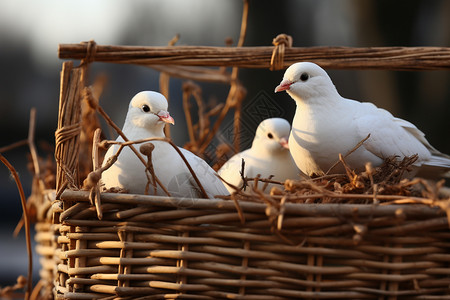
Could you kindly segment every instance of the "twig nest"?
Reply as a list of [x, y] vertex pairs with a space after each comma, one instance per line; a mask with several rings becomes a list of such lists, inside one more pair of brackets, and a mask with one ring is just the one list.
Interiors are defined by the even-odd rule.
[[150, 156], [155, 147], [152, 143], [146, 143], [140, 146], [140, 151], [143, 155], [148, 156]]

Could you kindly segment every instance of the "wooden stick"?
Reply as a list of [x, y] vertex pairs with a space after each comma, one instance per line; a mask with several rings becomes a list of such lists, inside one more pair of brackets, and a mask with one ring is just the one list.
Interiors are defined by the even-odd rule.
[[[377, 69], [410, 71], [427, 70], [450, 69], [450, 47], [363, 47], [359, 48], [353, 47], [290, 47], [285, 49], [284, 60], [284, 69], [296, 62], [303, 61], [310, 61], [318, 64], [327, 69]], [[124, 46], [96, 45], [95, 54], [91, 56], [92, 61], [127, 64], [150, 65], [216, 66], [229, 66], [251, 68], [269, 68], [274, 46], [249, 47], [218, 47], [196, 46], [170, 46], [166, 47]], [[84, 43], [78, 44], [59, 44], [58, 57], [64, 59], [82, 59], [86, 57], [88, 45]]]
[[36, 147], [35, 144], [35, 134], [36, 112], [36, 108], [33, 107], [30, 112], [29, 131], [28, 140], [27, 140], [31, 155], [34, 168], [35, 175], [38, 179], [39, 185], [42, 191], [45, 190], [45, 184], [41, 177], [41, 173], [39, 164], [39, 160]]
[[3, 153], [12, 150], [21, 146], [27, 145], [28, 144], [28, 140], [22, 140], [14, 143], [0, 148], [0, 153]]
[[23, 216], [25, 228], [26, 240], [28, 259], [27, 290], [25, 295], [25, 299], [29, 299], [32, 291], [32, 269], [33, 271], [32, 260], [31, 237], [28, 211], [27, 206], [25, 194], [18, 174], [16, 170], [2, 154], [0, 154], [0, 161], [8, 168], [12, 175], [16, 183], [20, 195], [23, 212]]
[[[395, 216], [398, 210], [403, 210], [406, 216], [414, 217], [417, 216], [426, 217], [435, 216], [445, 216], [445, 211], [438, 207], [425, 204], [417, 205], [404, 204], [394, 205], [338, 204], [312, 204], [305, 205], [293, 203], [285, 203], [286, 210], [292, 215], [296, 215], [317, 216], [325, 214], [339, 215], [344, 217], [351, 216], [357, 211], [360, 216], [386, 217]], [[199, 209], [216, 209], [236, 211], [234, 201], [213, 199], [191, 198], [171, 198], [160, 196], [107, 193], [102, 193], [102, 202], [107, 203], [145, 204], [166, 207], [171, 207]], [[65, 190], [61, 196], [62, 201], [71, 201], [75, 200], [85, 202], [89, 202], [89, 192], [85, 191], [77, 191]], [[266, 208], [266, 204], [261, 202], [257, 203], [245, 201], [239, 201], [240, 208], [245, 212], [264, 213]], [[378, 197], [382, 196], [400, 199], [415, 199], [401, 196], [378, 195]], [[347, 196], [356, 196], [371, 197], [374, 195], [355, 195]], [[272, 200], [278, 197], [271, 196]], [[105, 226], [109, 226], [106, 221]]]
[[213, 69], [204, 67], [188, 66], [164, 65], [149, 65], [152, 69], [169, 74], [172, 77], [174, 77], [191, 80], [208, 82], [229, 83], [231, 79], [231, 75], [225, 71], [220, 69]]
[[[190, 141], [194, 146], [196, 142], [196, 136], [193, 127], [192, 115], [191, 115], [189, 99], [190, 97], [193, 93], [193, 89], [198, 88], [192, 81], [188, 81], [188, 82], [183, 83], [182, 88], [183, 92], [182, 95], [182, 99], [183, 109], [185, 113], [185, 117]], [[199, 120], [200, 120], [202, 116], [199, 116]]]

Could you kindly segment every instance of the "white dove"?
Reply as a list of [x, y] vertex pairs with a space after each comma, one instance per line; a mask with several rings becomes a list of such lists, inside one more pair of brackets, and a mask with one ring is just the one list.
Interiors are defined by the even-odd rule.
[[[417, 154], [418, 158], [414, 165], [422, 172], [423, 176], [439, 175], [449, 176], [442, 174], [450, 169], [450, 157], [433, 148], [425, 138], [423, 133], [410, 122], [397, 118], [387, 111], [369, 103], [347, 99], [340, 96], [327, 73], [318, 65], [308, 62], [300, 62], [292, 65], [287, 69], [280, 84], [275, 88], [275, 92], [286, 91], [295, 101], [297, 106], [289, 139], [290, 151], [299, 169], [309, 175], [321, 175], [328, 171], [338, 159], [339, 153], [344, 155], [353, 149], [370, 134], [369, 138], [355, 151], [346, 157], [346, 161], [351, 168], [360, 171], [364, 169], [366, 163], [370, 162], [375, 167], [380, 165], [387, 157], [396, 156], [400, 159], [406, 156]], [[339, 173], [344, 171], [342, 164], [338, 164], [330, 173]]]
[[[288, 139], [291, 126], [287, 120], [280, 118], [270, 118], [261, 122], [257, 128], [251, 148], [236, 154], [229, 159], [218, 171], [219, 175], [226, 181], [238, 187], [242, 187], [243, 181], [240, 172], [242, 168], [242, 158], [245, 163], [244, 172], [244, 176], [251, 178], [256, 177], [259, 173], [263, 179], [273, 175], [273, 180], [281, 181], [298, 178], [300, 172], [296, 166], [288, 149]], [[227, 188], [231, 193], [234, 189], [226, 184]], [[274, 185], [269, 183], [268, 190]]]
[[[162, 94], [151, 91], [142, 91], [134, 96], [130, 102], [128, 111], [122, 131], [129, 140], [136, 140], [154, 137], [165, 138], [163, 128], [166, 123], [174, 124], [174, 120], [167, 111], [168, 101]], [[150, 141], [154, 146], [152, 153], [152, 162], [155, 174], [172, 196], [191, 198], [203, 197], [200, 190], [182, 159], [177, 152], [169, 143], [162, 141]], [[131, 193], [144, 194], [148, 180], [145, 171], [145, 166], [132, 151], [129, 147], [125, 147], [119, 155], [117, 161], [108, 169], [103, 172], [101, 179], [105, 189], [117, 187], [125, 189]], [[220, 179], [216, 176], [216, 172], [203, 160], [187, 150], [179, 148], [198, 177], [209, 198], [213, 198], [216, 195], [224, 195], [229, 193]], [[103, 162], [104, 166], [109, 158], [117, 152], [119, 145], [112, 145], [107, 152]], [[167, 195], [158, 184], [157, 195]], [[153, 194], [153, 185], [149, 185], [149, 194]], [[120, 136], [117, 141], [124, 141]], [[134, 146], [139, 150], [139, 145]]]

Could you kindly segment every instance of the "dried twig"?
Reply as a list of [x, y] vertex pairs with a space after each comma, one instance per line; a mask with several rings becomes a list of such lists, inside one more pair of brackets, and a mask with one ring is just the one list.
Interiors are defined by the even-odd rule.
[[[98, 178], [98, 179], [91, 189], [90, 200], [91, 198], [91, 204], [94, 204], [96, 209], [98, 219], [101, 220], [103, 216], [102, 210], [101, 207], [101, 200], [99, 182], [101, 175], [96, 177]], [[99, 148], [98, 146], [100, 142], [101, 131], [99, 128], [94, 131], [92, 151], [92, 158], [93, 172], [98, 172], [96, 171], [100, 168], [99, 161], [98, 152]]]
[[24, 276], [20, 275], [17, 279], [17, 281], [15, 285], [11, 286], [7, 286], [3, 288], [0, 288], [0, 298], [3, 299], [15, 299], [21, 297], [23, 297], [23, 293], [22, 295], [15, 293], [19, 290], [23, 289], [27, 283], [27, 279]]
[[39, 160], [34, 140], [35, 136], [36, 111], [36, 109], [32, 108], [30, 112], [29, 131], [28, 140], [27, 140], [31, 155], [34, 168], [35, 176], [37, 177], [40, 187], [42, 191], [45, 189], [45, 184], [42, 178], [41, 177], [41, 173], [39, 164]]
[[[29, 129], [28, 134], [27, 143], [30, 150], [34, 171], [34, 176], [37, 181], [39, 185], [39, 188], [41, 192], [46, 188], [40, 172], [39, 160], [34, 140], [35, 134], [36, 113], [36, 109], [32, 108], [30, 111]], [[14, 236], [18, 235], [21, 229], [24, 224], [24, 214], [16, 226], [14, 232]], [[31, 207], [27, 204], [28, 209]], [[15, 143], [16, 145], [19, 143]]]
[[242, 187], [241, 185], [240, 189], [245, 191], [247, 186], [248, 186], [247, 179], [245, 175], [245, 161], [243, 157], [241, 160], [241, 170], [239, 171], [242, 181], [243, 179]]
[[14, 149], [28, 144], [28, 140], [22, 140], [14, 143], [0, 148], [0, 153], [2, 153], [13, 150]]
[[190, 66], [156, 65], [152, 65], [148, 66], [158, 71], [163, 72], [167, 74], [171, 77], [174, 77], [191, 80], [207, 82], [215, 82], [220, 83], [229, 84], [231, 80], [231, 74], [221, 69], [214, 69], [203, 67]]
[[32, 256], [31, 241], [31, 237], [29, 219], [28, 211], [25, 194], [18, 174], [14, 167], [10, 164], [8, 160], [0, 153], [0, 161], [8, 168], [12, 175], [14, 179], [18, 189], [20, 195], [23, 213], [23, 217], [24, 221], [26, 238], [27, 249], [28, 259], [28, 267], [27, 286], [27, 290], [25, 295], [25, 299], [29, 299], [32, 289]]
[[[344, 155], [343, 158], [345, 158], [347, 157], [355, 151], [360, 147], [361, 147], [366, 140], [370, 138], [370, 132], [364, 139], [359, 142], [358, 143], [358, 144]], [[340, 159], [338, 159], [327, 171], [325, 174], [325, 175], [329, 174], [330, 171], [340, 163], [343, 161]]]
[[[183, 105], [188, 131], [190, 142], [194, 147], [197, 143], [197, 137], [203, 136], [204, 131], [205, 127], [203, 102], [200, 95], [201, 91], [200, 87], [191, 81], [183, 83], [183, 98], [182, 96], [183, 101]], [[196, 101], [198, 109], [199, 128], [199, 132], [196, 134], [194, 131], [192, 117], [190, 109], [189, 99], [192, 95]]]
[[145, 189], [145, 194], [148, 194], [148, 190], [150, 182], [153, 186], [154, 190], [153, 194], [156, 195], [157, 193], [157, 177], [154, 170], [152, 160], [152, 150], [153, 152], [155, 146], [151, 143], [147, 143], [140, 146], [140, 151], [142, 154], [147, 156], [147, 168], [149, 171], [151, 175], [151, 180], [148, 180], [148, 182]]

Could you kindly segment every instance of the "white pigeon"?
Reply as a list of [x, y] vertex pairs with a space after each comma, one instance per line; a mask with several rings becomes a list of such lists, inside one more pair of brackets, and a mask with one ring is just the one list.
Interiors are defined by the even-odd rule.
[[[270, 118], [261, 122], [257, 128], [251, 148], [236, 154], [229, 159], [218, 171], [219, 175], [226, 181], [238, 187], [242, 187], [243, 181], [242, 177], [240, 173], [242, 169], [242, 158], [245, 163], [244, 170], [244, 177], [253, 178], [259, 174], [263, 178], [268, 178], [273, 174], [273, 180], [279, 181], [283, 181], [287, 179], [297, 179], [300, 172], [296, 166], [288, 149], [288, 139], [291, 127], [287, 120], [280, 118]], [[225, 185], [230, 192], [235, 191], [231, 186]], [[269, 184], [268, 189], [275, 185]]]
[[[162, 94], [151, 91], [142, 91], [134, 96], [130, 102], [128, 111], [122, 131], [129, 140], [136, 140], [154, 137], [165, 138], [163, 128], [166, 123], [174, 124], [174, 120], [167, 111], [168, 101]], [[152, 153], [152, 162], [155, 174], [172, 196], [188, 198], [195, 198], [202, 197], [200, 190], [182, 159], [177, 152], [169, 143], [162, 141], [150, 141], [154, 146]], [[117, 161], [108, 169], [103, 172], [101, 179], [105, 189], [117, 187], [127, 190], [131, 193], [144, 194], [148, 180], [145, 171], [145, 167], [129, 147], [125, 147], [120, 154]], [[216, 172], [203, 160], [187, 150], [179, 147], [199, 179], [209, 198], [212, 198], [216, 195], [225, 195], [229, 193], [220, 179], [216, 176]], [[108, 150], [105, 156], [103, 166], [107, 162], [108, 158], [115, 154], [120, 146], [114, 144]], [[159, 185], [156, 195], [166, 195]], [[149, 185], [148, 194], [153, 194], [153, 185]], [[135, 145], [139, 152], [140, 144]], [[124, 141], [120, 136], [117, 141]]]
[[[358, 171], [364, 170], [365, 164], [370, 161], [374, 167], [379, 166], [387, 157], [396, 156], [400, 159], [406, 156], [417, 154], [419, 159], [414, 164], [424, 176], [436, 175], [447, 176], [446, 172], [450, 169], [450, 157], [433, 148], [425, 138], [423, 133], [410, 122], [397, 118], [387, 111], [369, 103], [347, 99], [340, 96], [327, 73], [318, 65], [308, 62], [300, 62], [292, 65], [287, 69], [280, 84], [275, 88], [275, 92], [286, 91], [295, 101], [297, 106], [289, 141], [290, 151], [299, 169], [309, 175], [321, 175], [327, 172], [338, 160], [339, 153], [343, 155], [348, 153], [370, 134], [369, 138], [358, 148], [345, 159], [349, 166]], [[344, 171], [342, 164], [338, 164], [330, 173], [340, 173]]]

